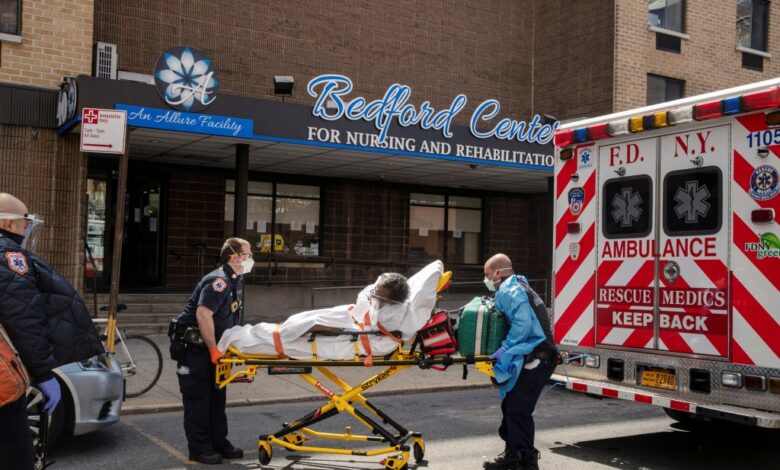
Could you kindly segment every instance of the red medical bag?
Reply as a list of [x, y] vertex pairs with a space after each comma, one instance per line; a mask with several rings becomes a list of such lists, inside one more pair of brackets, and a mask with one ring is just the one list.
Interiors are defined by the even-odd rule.
[[422, 351], [429, 356], [454, 354], [457, 350], [457, 342], [455, 333], [450, 319], [446, 312], [439, 312], [432, 315], [423, 327], [418, 332], [418, 337], [422, 347]]

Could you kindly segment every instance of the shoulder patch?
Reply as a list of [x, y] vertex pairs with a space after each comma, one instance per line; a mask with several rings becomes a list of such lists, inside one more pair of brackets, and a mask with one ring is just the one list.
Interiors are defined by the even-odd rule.
[[226, 280], [220, 277], [218, 277], [213, 280], [211, 284], [212, 289], [216, 292], [222, 292], [227, 288], [227, 284]]
[[13, 271], [21, 275], [24, 275], [29, 272], [28, 262], [24, 254], [20, 252], [6, 252], [5, 255], [7, 262], [9, 268]]

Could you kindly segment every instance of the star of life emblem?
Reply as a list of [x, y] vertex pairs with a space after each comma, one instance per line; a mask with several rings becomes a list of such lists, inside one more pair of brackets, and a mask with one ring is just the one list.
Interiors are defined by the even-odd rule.
[[582, 168], [592, 167], [592, 160], [591, 149], [588, 147], [584, 148], [578, 149], [578, 153], [579, 167]]
[[685, 182], [685, 187], [679, 187], [675, 195], [674, 199], [678, 204], [673, 208], [678, 219], [685, 219], [685, 223], [690, 224], [694, 224], [699, 222], [700, 217], [706, 217], [710, 209], [710, 205], [708, 201], [711, 195], [706, 185], [699, 186], [699, 182], [695, 180]]
[[617, 194], [613, 197], [612, 204], [613, 209], [611, 213], [614, 222], [622, 227], [631, 227], [633, 223], [639, 220], [643, 211], [641, 207], [643, 200], [639, 192], [635, 191], [630, 187], [621, 188], [621, 192]]
[[778, 172], [772, 165], [761, 165], [755, 169], [751, 176], [750, 185], [750, 196], [754, 199], [764, 201], [774, 198], [780, 191], [780, 185], [778, 179]]
[[13, 271], [21, 275], [25, 275], [29, 270], [29, 268], [26, 257], [22, 253], [18, 252], [6, 252], [5, 256], [7, 261], [8, 267]]
[[217, 277], [219, 278], [214, 279], [214, 280], [211, 285], [213, 290], [216, 292], [222, 292], [226, 289], [227, 285], [226, 281], [224, 279]]

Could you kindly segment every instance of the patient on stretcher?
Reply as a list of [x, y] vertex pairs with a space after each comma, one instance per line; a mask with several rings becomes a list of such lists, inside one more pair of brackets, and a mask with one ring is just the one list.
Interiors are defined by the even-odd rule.
[[[301, 359], [310, 359], [316, 354], [317, 359], [348, 360], [360, 356], [383, 356], [397, 348], [400, 341], [408, 340], [423, 326], [430, 316], [436, 301], [436, 289], [443, 272], [443, 265], [439, 260], [428, 265], [406, 280], [399, 274], [390, 273], [381, 275], [374, 284], [369, 285], [360, 292], [354, 304], [302, 312], [291, 316], [281, 324], [263, 323], [233, 327], [223, 334], [218, 346], [224, 353], [231, 345], [245, 355], [271, 355]], [[362, 331], [375, 332], [367, 335], [354, 334]], [[399, 332], [399, 338], [390, 332]]]

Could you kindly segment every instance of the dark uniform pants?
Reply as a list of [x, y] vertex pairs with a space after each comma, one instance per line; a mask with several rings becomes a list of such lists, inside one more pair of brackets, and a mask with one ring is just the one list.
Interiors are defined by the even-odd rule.
[[505, 442], [508, 448], [513, 450], [520, 454], [528, 454], [534, 452], [534, 435], [535, 427], [532, 415], [539, 397], [555, 368], [555, 364], [552, 359], [540, 360], [540, 364], [534, 369], [523, 369], [514, 388], [507, 394], [501, 404], [503, 418], [499, 431], [499, 435]]
[[12, 469], [33, 469], [35, 454], [31, 432], [29, 426], [27, 411], [27, 398], [24, 396], [18, 400], [0, 407], [0, 457], [2, 461], [0, 467]]
[[188, 347], [185, 358], [177, 364], [177, 374], [183, 399], [184, 413], [184, 427], [190, 455], [204, 454], [214, 451], [227, 450], [232, 447], [227, 438], [228, 430], [226, 412], [226, 389], [219, 390], [215, 384], [215, 369], [210, 360], [210, 356], [207, 349], [200, 347]]

